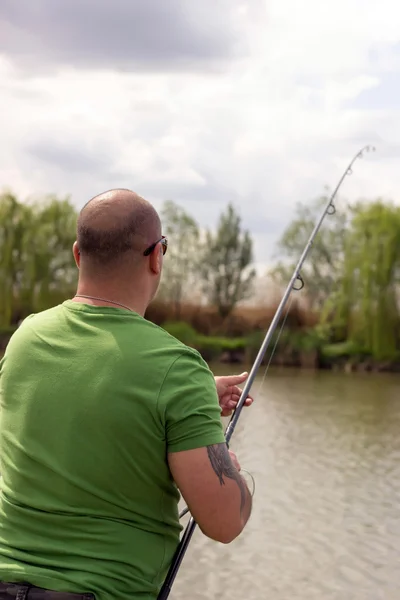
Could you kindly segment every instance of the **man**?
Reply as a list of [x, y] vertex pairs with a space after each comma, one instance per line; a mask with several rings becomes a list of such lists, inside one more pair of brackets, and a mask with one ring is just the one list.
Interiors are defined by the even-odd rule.
[[227, 544], [241, 533], [251, 513], [251, 498], [235, 456], [227, 450], [220, 415], [230, 413], [238, 400], [244, 376], [215, 379], [201, 356], [143, 317], [159, 286], [167, 240], [162, 236], [160, 220], [152, 205], [128, 190], [113, 190], [92, 199], [80, 212], [73, 252], [80, 273], [76, 297], [51, 309], [27, 318], [11, 339], [0, 369], [1, 432], [0, 453], [2, 480], [0, 506], [0, 598], [68, 600], [85, 597], [99, 600], [156, 599], [179, 541], [178, 488], [204, 535]]

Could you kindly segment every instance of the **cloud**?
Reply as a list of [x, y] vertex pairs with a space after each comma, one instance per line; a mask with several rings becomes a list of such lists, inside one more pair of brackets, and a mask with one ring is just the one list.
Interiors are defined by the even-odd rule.
[[[399, 167], [400, 109], [393, 100], [400, 74], [400, 33], [397, 26], [400, 10], [394, 0], [381, 0], [378, 6], [373, 0], [338, 0], [331, 9], [318, 0], [276, 0], [247, 2], [240, 0], [167, 2], [175, 21], [153, 41], [152, 30], [164, 19], [166, 2], [129, 2], [137, 11], [146, 4], [146, 16], [141, 22], [142, 49], [132, 44], [126, 70], [121, 70], [124, 58], [117, 40], [103, 43], [108, 18], [110, 39], [114, 36], [118, 21], [122, 40], [128, 18], [117, 1], [112, 15], [108, 3], [98, 0], [89, 28], [82, 16], [89, 5], [60, 2], [62, 23], [44, 0], [28, 4], [24, 22], [19, 8], [24, 2], [0, 4], [3, 18], [7, 7], [8, 22], [20, 36], [20, 48], [40, 61], [52, 63], [52, 73], [40, 71], [39, 66], [28, 74], [17, 65], [27, 62], [1, 35], [0, 44], [9, 48], [0, 60], [0, 186], [11, 186], [21, 197], [46, 192], [70, 193], [78, 208], [98, 192], [117, 186], [132, 188], [160, 207], [164, 199], [172, 199], [184, 206], [203, 226], [215, 226], [220, 213], [232, 200], [254, 238], [257, 263], [266, 264], [271, 260], [277, 240], [292, 218], [297, 201], [307, 202], [336, 185], [351, 158], [364, 144], [376, 144], [378, 153], [356, 163], [353, 177], [347, 178], [337, 202], [338, 211], [345, 199], [384, 197], [400, 200], [400, 171]], [[184, 19], [189, 36], [177, 36], [185, 6], [191, 16]], [[208, 48], [202, 48], [208, 35], [212, 37]]]
[[379, 80], [377, 77], [370, 87], [364, 88], [356, 98], [352, 97], [352, 98], [348, 105], [349, 107], [370, 110], [368, 109], [391, 110], [399, 108], [398, 95], [400, 88], [400, 72], [383, 74]]
[[[213, 63], [224, 63], [247, 52], [247, 44], [241, 33], [245, 13], [230, 0], [200, 0], [167, 0], [50, 0], [18, 0], [3, 0], [0, 5], [0, 51], [17, 63], [36, 72], [46, 66], [67, 65], [79, 68], [91, 68], [133, 70], [185, 69], [210, 68]], [[253, 0], [250, 4], [258, 4]]]
[[64, 143], [60, 140], [47, 139], [43, 139], [29, 145], [26, 149], [27, 154], [37, 162], [42, 162], [48, 168], [54, 167], [59, 170], [61, 169], [70, 173], [96, 173], [108, 167], [110, 163], [110, 157], [98, 150], [94, 152], [87, 148], [80, 146], [70, 146]]

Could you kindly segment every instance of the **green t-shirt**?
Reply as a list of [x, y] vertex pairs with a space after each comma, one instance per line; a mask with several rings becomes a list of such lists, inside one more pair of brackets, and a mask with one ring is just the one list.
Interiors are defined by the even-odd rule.
[[0, 581], [24, 581], [48, 589], [95, 594], [98, 600], [155, 599], [160, 588], [179, 540], [178, 492], [168, 468], [167, 453], [186, 450], [224, 442], [224, 434], [213, 375], [199, 354], [181, 343], [162, 329], [128, 310], [75, 303], [69, 300], [54, 308], [27, 318], [11, 339], [0, 365], [0, 471], [2, 476], [0, 503]]

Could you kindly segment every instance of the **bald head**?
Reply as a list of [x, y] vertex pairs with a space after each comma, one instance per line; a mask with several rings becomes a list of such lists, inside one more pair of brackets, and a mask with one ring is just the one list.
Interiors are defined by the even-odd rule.
[[145, 249], [159, 239], [161, 235], [161, 225], [159, 216], [151, 204], [132, 191], [121, 189], [116, 189], [100, 194], [89, 201], [83, 208], [78, 218], [77, 231], [77, 241], [82, 260], [98, 267], [104, 267], [122, 265], [129, 256], [129, 263], [135, 257], [142, 256]]

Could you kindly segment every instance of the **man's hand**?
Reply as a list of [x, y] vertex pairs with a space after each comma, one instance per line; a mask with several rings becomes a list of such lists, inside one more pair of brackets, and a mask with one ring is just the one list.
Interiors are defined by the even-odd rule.
[[[223, 417], [230, 416], [235, 408], [241, 396], [242, 390], [239, 386], [241, 383], [245, 382], [248, 376], [248, 372], [245, 372], [240, 375], [226, 376], [215, 376], [215, 380], [219, 399], [219, 403], [222, 410], [221, 414]], [[253, 398], [249, 395], [246, 399], [244, 406], [250, 406], [253, 402]]]

